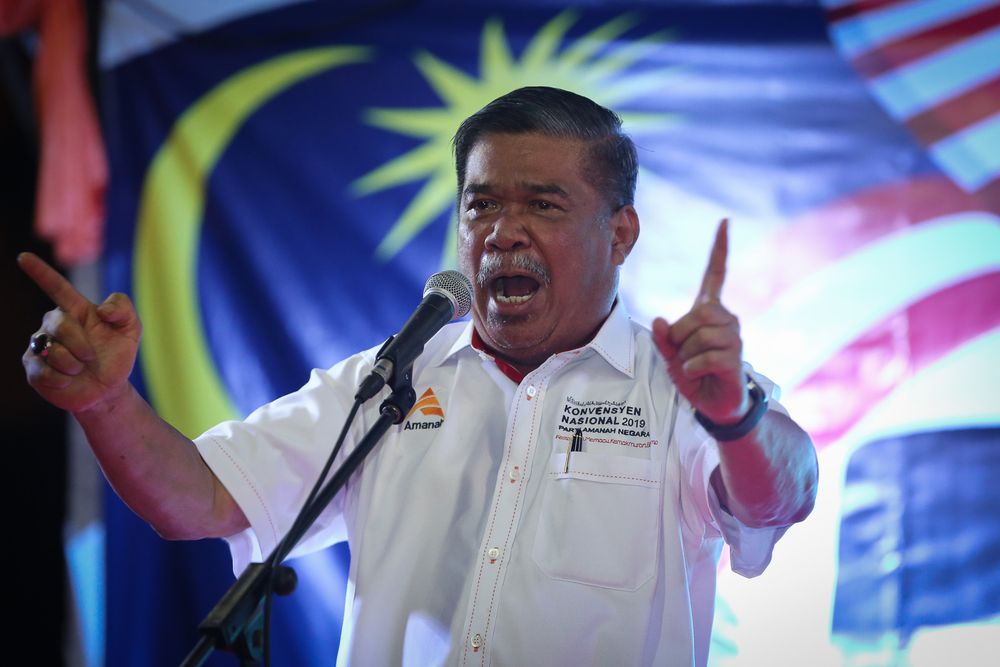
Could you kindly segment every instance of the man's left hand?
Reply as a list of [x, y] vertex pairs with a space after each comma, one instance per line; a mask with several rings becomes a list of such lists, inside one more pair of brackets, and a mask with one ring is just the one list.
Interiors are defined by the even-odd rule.
[[722, 425], [737, 423], [751, 407], [742, 364], [742, 344], [739, 320], [721, 304], [721, 292], [725, 278], [728, 249], [728, 220], [724, 219], [719, 225], [709, 259], [697, 297], [690, 311], [671, 325], [663, 318], [656, 318], [653, 323], [653, 340], [666, 359], [670, 375], [681, 394], [702, 414], [715, 423]]

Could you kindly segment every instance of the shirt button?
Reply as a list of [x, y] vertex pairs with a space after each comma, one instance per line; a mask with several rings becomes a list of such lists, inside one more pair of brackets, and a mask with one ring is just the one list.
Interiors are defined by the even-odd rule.
[[509, 476], [511, 482], [515, 482], [519, 480], [521, 475], [520, 466], [514, 466], [511, 470]]
[[472, 638], [470, 642], [471, 645], [474, 650], [478, 650], [482, 645], [483, 641], [481, 635], [477, 633]]
[[527, 388], [526, 392], [529, 397], [533, 397], [537, 394], [537, 390], [535, 386], [531, 385]]
[[500, 554], [500, 550], [496, 547], [493, 547], [488, 550], [487, 554], [490, 560], [493, 561], [497, 560]]

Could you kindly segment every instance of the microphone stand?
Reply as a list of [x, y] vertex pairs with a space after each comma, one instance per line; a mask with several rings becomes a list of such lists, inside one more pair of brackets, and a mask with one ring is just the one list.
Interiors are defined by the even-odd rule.
[[274, 576], [273, 591], [280, 595], [289, 595], [296, 587], [296, 575], [292, 568], [280, 564], [393, 424], [401, 423], [414, 405], [416, 398], [412, 385], [412, 363], [394, 374], [389, 384], [394, 391], [380, 404], [380, 416], [311, 504], [304, 508], [299, 518], [264, 562], [250, 564], [197, 628], [201, 636], [180, 667], [196, 667], [201, 665], [216, 648], [238, 655], [242, 667], [256, 667], [260, 664], [263, 642], [263, 616], [265, 600], [273, 570]]

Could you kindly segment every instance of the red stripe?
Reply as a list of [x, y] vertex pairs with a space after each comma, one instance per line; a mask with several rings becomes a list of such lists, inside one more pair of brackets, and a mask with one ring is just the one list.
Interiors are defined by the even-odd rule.
[[[504, 360], [494, 356], [494, 362], [498, 368], [502, 373], [516, 384], [520, 384], [524, 377], [524, 375], [514, 367]], [[476, 350], [485, 352], [492, 355], [492, 351], [488, 350], [478, 333], [474, 327], [471, 340], [471, 346]]]
[[989, 182], [975, 192], [976, 197], [983, 202], [984, 207], [1000, 215], [1000, 176]]
[[731, 260], [726, 302], [747, 321], [772, 307], [776, 296], [798, 283], [802, 278], [855, 252], [862, 247], [900, 229], [959, 212], [982, 209], [982, 203], [961, 189], [945, 176], [935, 174], [874, 187], [809, 211], [806, 215], [783, 227], [752, 253]]
[[879, 10], [888, 7], [910, 1], [911, 0], [858, 0], [858, 1], [828, 10], [827, 14], [830, 21], [835, 22], [856, 16], [866, 12]]
[[794, 393], [794, 411], [797, 421], [809, 432], [819, 449], [840, 438], [870, 410], [887, 396], [903, 381], [969, 340], [1000, 326], [1000, 308], [982, 307], [986, 304], [1000, 303], [1000, 271], [969, 279], [931, 294], [900, 312], [893, 314], [842, 349], [804, 382]]
[[860, 73], [869, 78], [874, 78], [968, 38], [992, 28], [1000, 24], [1000, 5], [992, 5], [975, 13], [960, 17], [945, 23], [938, 24], [917, 33], [912, 34], [881, 44], [875, 48], [852, 59], [854, 65]]
[[[843, 436], [875, 405], [884, 399], [904, 380], [967, 341], [1000, 326], [1000, 308], [972, 308], [969, 304], [990, 304], [1000, 302], [1000, 272], [994, 272], [965, 281], [931, 294], [872, 328], [829, 360], [794, 391], [792, 411], [797, 421], [811, 436], [817, 449], [821, 450]], [[720, 559], [719, 572], [728, 566], [728, 548]]]
[[1000, 112], [1000, 73], [992, 79], [960, 95], [909, 118], [905, 123], [915, 135], [927, 146], [934, 144], [950, 135]]

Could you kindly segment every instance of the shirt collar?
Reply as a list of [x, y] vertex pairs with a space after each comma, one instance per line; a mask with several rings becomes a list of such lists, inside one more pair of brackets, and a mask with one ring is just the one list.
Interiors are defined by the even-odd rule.
[[[605, 359], [609, 364], [629, 377], [634, 377], [634, 339], [629, 315], [622, 301], [618, 298], [610, 313], [592, 340], [577, 351], [592, 349]], [[473, 340], [479, 338], [474, 329], [474, 323], [470, 320], [464, 329], [441, 359], [441, 363], [469, 347], [483, 353], [480, 340], [478, 346]], [[504, 372], [515, 382], [520, 382], [507, 371], [506, 366], [516, 373], [514, 369], [500, 360], [495, 360]]]
[[619, 297], [607, 319], [592, 340], [581, 349], [591, 348], [599, 354], [612, 366], [629, 377], [634, 377], [635, 357], [635, 344], [631, 320], [625, 307]]

